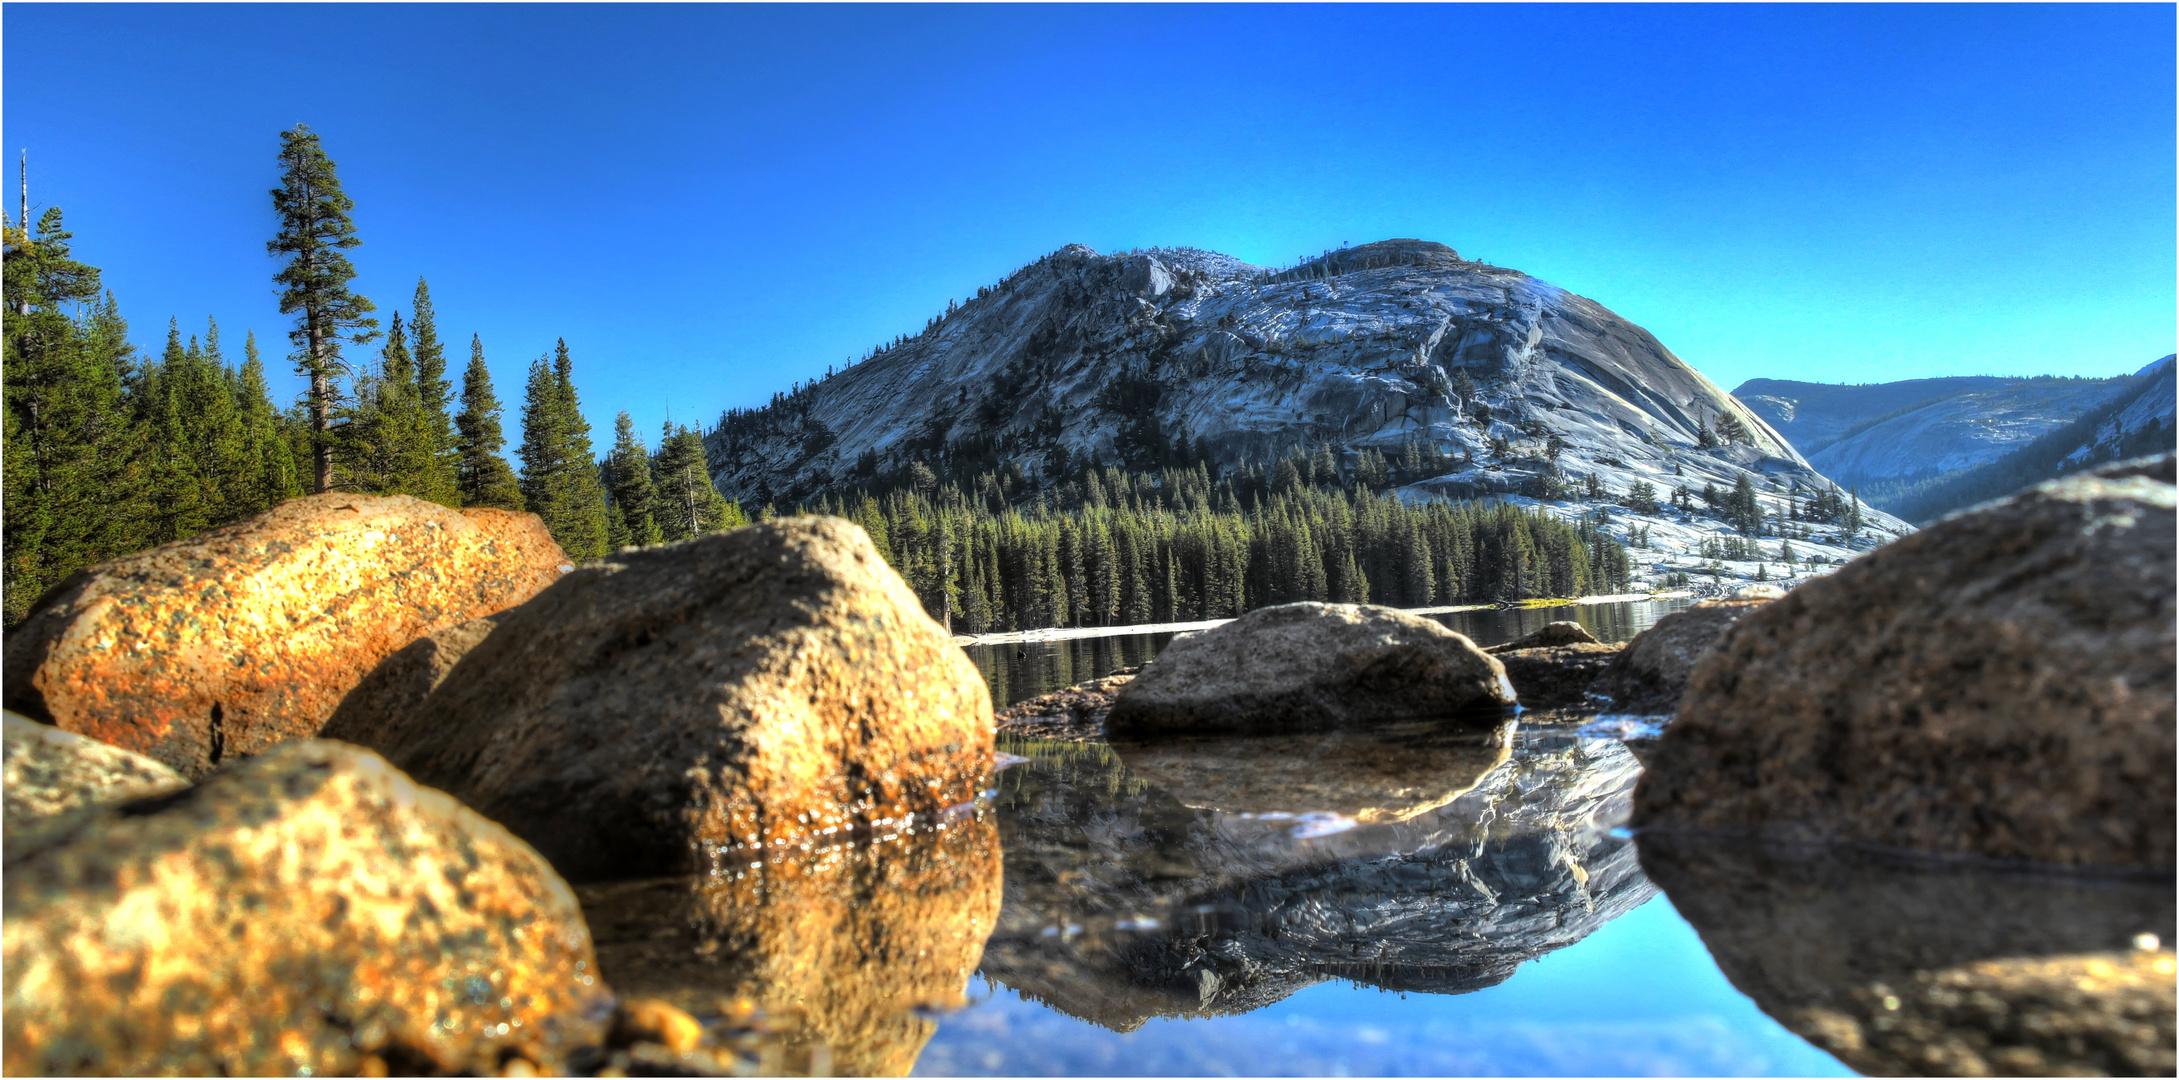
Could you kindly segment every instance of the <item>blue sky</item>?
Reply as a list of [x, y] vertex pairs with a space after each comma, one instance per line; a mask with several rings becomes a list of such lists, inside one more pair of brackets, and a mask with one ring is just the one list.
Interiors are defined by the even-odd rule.
[[156, 348], [172, 315], [192, 329], [217, 316], [234, 355], [254, 327], [278, 375], [286, 347], [266, 253], [278, 130], [304, 120], [321, 133], [357, 206], [359, 288], [389, 312], [428, 276], [446, 337], [482, 333], [511, 422], [526, 364], [564, 335], [598, 436], [627, 408], [650, 437], [665, 416], [704, 424], [844, 360], [1058, 246], [1195, 245], [1274, 265], [1333, 246], [1398, 236], [1429, 238], [1588, 295], [1641, 324], [1727, 389], [1752, 376], [1855, 382], [1967, 373], [2115, 374], [2172, 351], [2175, 331], [2174, 9], [2171, 5], [975, 7], [7, 5], [4, 31], [5, 146], [31, 154], [33, 203], [63, 206], [83, 257], [105, 269], [141, 344]]

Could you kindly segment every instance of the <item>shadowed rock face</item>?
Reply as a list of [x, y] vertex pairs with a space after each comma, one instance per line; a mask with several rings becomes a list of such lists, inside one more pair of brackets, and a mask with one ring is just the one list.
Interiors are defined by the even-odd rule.
[[2175, 841], [2175, 566], [2173, 457], [2047, 483], [1935, 524], [1749, 614], [1695, 666], [1677, 721], [1664, 732], [1637, 799], [1636, 822], [1646, 828], [1754, 830], [1781, 839], [1837, 840], [2064, 865], [2172, 867]]
[[1345, 731], [1274, 734], [1248, 737], [1178, 736], [1147, 740], [1115, 740], [1111, 745], [1129, 772], [1191, 807], [1240, 815], [1332, 813], [1367, 824], [1403, 821], [1451, 802], [1509, 759], [1514, 727], [1509, 720], [1489, 738], [1436, 721], [1395, 721]]
[[1115, 733], [1257, 732], [1351, 724], [1513, 705], [1514, 693], [1500, 664], [1463, 636], [1432, 621], [1382, 606], [1305, 602], [1258, 609], [1222, 626], [1176, 639], [1119, 692], [1105, 723]]
[[[1154, 1016], [1210, 1016], [1252, 1011], [1330, 977], [1427, 992], [1465, 992], [1502, 981], [1521, 961], [1570, 944], [1651, 896], [1629, 843], [1608, 834], [1624, 813], [1638, 766], [1617, 742], [1546, 735], [1519, 738], [1510, 756], [1458, 799], [1400, 820], [1349, 826], [1325, 816], [1248, 815], [1191, 807], [1128, 769], [1111, 747], [1007, 739], [1006, 748], [1033, 761], [1001, 774], [998, 811], [1007, 846], [1006, 904], [984, 956], [983, 973], [1062, 1011], [1123, 1032]], [[1303, 807], [1316, 802], [1330, 780], [1281, 787], [1283, 773], [1243, 796], [1247, 805]], [[1491, 732], [1465, 732], [1479, 761], [1490, 753]], [[1367, 771], [1350, 777], [1354, 790], [1367, 788]]]
[[1609, 713], [1650, 715], [1674, 713], [1696, 663], [1730, 627], [1769, 600], [1703, 601], [1686, 610], [1666, 615], [1627, 644], [1594, 679], [1587, 691], [1595, 708]]
[[573, 881], [680, 874], [858, 828], [883, 826], [911, 815], [920, 822], [973, 799], [991, 760], [992, 718], [985, 682], [855, 525], [837, 519], [806, 516], [617, 555], [581, 568], [515, 612], [438, 635], [401, 657], [366, 698], [393, 711], [344, 710], [326, 734], [369, 745], [534, 843]]
[[611, 1002], [596, 974], [590, 939], [569, 886], [526, 844], [437, 791], [417, 785], [369, 751], [326, 740], [302, 740], [223, 770], [195, 787], [147, 799], [75, 810], [10, 833], [5, 872], [5, 1072], [13, 1075], [352, 1075], [372, 1065], [405, 1073], [496, 1072], [511, 1055], [554, 1070], [572, 1048], [597, 1042]]
[[1643, 867], [1697, 931], [1727, 977], [1781, 1023], [1860, 1071], [1875, 1075], [2167, 1075], [2174, 1070], [2174, 896], [2170, 880], [2091, 878], [1868, 858], [1810, 846], [1770, 847], [1748, 841], [1644, 833], [1639, 843]]
[[829, 1058], [832, 1076], [906, 1075], [936, 1028], [924, 1010], [958, 1007], [1000, 907], [1001, 867], [997, 828], [986, 818], [963, 814], [942, 830], [923, 829], [874, 843], [861, 841], [768, 858], [714, 875], [590, 885], [579, 889], [605, 977], [623, 997], [650, 996], [664, 999], [698, 1017], [731, 1011], [739, 998], [760, 1007], [769, 1022], [768, 1049], [773, 1074], [806, 1075]]
[[226, 759], [260, 753], [282, 741], [316, 735], [350, 691], [385, 658], [423, 635], [523, 603], [560, 578], [567, 559], [536, 516], [485, 509], [457, 511], [410, 497], [327, 494], [294, 499], [253, 519], [86, 569], [53, 589], [6, 642], [4, 668], [7, 708], [148, 756], [194, 779]]

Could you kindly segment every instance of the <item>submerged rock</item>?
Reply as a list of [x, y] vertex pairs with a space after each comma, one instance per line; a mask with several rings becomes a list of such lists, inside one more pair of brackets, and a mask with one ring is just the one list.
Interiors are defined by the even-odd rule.
[[306, 740], [229, 767], [192, 788], [148, 799], [75, 811], [10, 844], [4, 874], [5, 1068], [9, 1075], [222, 1075], [497, 1072], [513, 1057], [553, 1070], [572, 1046], [596, 1042], [610, 999], [597, 977], [584, 919], [567, 885], [531, 848], [442, 793], [418, 785], [367, 750], [325, 740]]
[[1357, 729], [1246, 736], [1164, 736], [1147, 740], [1115, 740], [1112, 745], [1129, 771], [1190, 807], [1244, 815], [1329, 815], [1364, 823], [1399, 822], [1444, 805], [1472, 789], [1509, 757], [1515, 726], [1510, 720], [1491, 732], [1424, 720], [1384, 722]]
[[6, 642], [3, 672], [6, 708], [153, 758], [194, 779], [226, 760], [263, 752], [281, 741], [315, 735], [351, 689], [384, 658], [428, 633], [522, 603], [559, 578], [568, 561], [535, 515], [485, 509], [457, 511], [410, 497], [327, 494], [293, 499], [255, 518], [86, 569], [50, 591]]
[[10, 713], [0, 714], [4, 730], [4, 825], [9, 829], [85, 805], [125, 801], [187, 788], [189, 781], [164, 765], [143, 756]]
[[1614, 713], [1651, 715], [1675, 712], [1695, 663], [1739, 620], [1770, 601], [1766, 598], [1722, 601], [1702, 601], [1685, 610], [1665, 615], [1627, 644], [1619, 654], [1591, 683], [1588, 693], [1598, 708]]
[[1248, 1012], [1333, 976], [1400, 991], [1459, 993], [1497, 984], [1522, 962], [1572, 943], [1653, 896], [1629, 841], [1610, 832], [1622, 820], [1639, 766], [1616, 741], [1521, 734], [1510, 760], [1453, 802], [1386, 824], [1328, 821], [1322, 816], [1236, 813], [1190, 807], [1124, 766], [1114, 747], [1007, 739], [1005, 747], [1032, 762], [1000, 773], [998, 800], [1006, 863], [1006, 903], [984, 955], [982, 972], [1036, 1001], [1114, 1030], [1132, 1031], [1150, 1017], [1201, 1017]]
[[1515, 695], [1500, 664], [1464, 637], [1435, 622], [1382, 606], [1305, 602], [1258, 609], [1211, 630], [1175, 639], [1119, 694], [1106, 720], [1113, 733], [1204, 731], [1255, 732], [1444, 714], [1513, 704]]
[[1487, 648], [1486, 652], [1496, 655], [1514, 651], [1549, 648], [1563, 646], [1599, 643], [1579, 622], [1561, 620], [1552, 622], [1534, 631], [1508, 642]]
[[1637, 802], [1636, 823], [1659, 829], [1749, 829], [1780, 838], [1849, 840], [1891, 847], [2039, 862], [2170, 868], [2174, 856], [2175, 575], [2173, 458], [2048, 483], [1951, 518], [1883, 548], [1748, 616], [1696, 669], [1677, 721], [1664, 733]]
[[1588, 694], [1595, 681], [1622, 653], [1622, 646], [1591, 643], [1492, 651], [1504, 668], [1522, 706], [1532, 709], [1577, 708], [1589, 701]]
[[[433, 639], [430, 658], [409, 657], [409, 681], [438, 679], [437, 687], [387, 715], [345, 710], [326, 734], [374, 746], [422, 781], [442, 787], [537, 846], [574, 881], [677, 874], [900, 820], [923, 822], [974, 798], [993, 757], [992, 712], [984, 680], [855, 525], [838, 519], [806, 516], [615, 555], [571, 573], [532, 602], [499, 617], [489, 633]], [[469, 649], [442, 675], [431, 674], [465, 643]]]
[[1867, 1075], [2170, 1075], [2175, 1068], [2174, 911], [2171, 882], [2079, 877], [1858, 857], [1830, 849], [1643, 833], [1639, 842], [1643, 867], [1695, 929], [1727, 978], [1785, 1026]]
[[579, 888], [606, 979], [623, 995], [647, 996], [715, 1024], [732, 1024], [753, 1010], [763, 1018], [759, 1072], [765, 1075], [901, 1076], [907, 1074], [937, 1028], [928, 1011], [960, 1007], [1001, 901], [1001, 859], [996, 826], [968, 813], [939, 827], [936, 823], [795, 849], [703, 876], [602, 883]]
[[998, 730], [1015, 735], [1062, 741], [1095, 741], [1103, 739], [1103, 723], [1120, 691], [1133, 680], [1136, 670], [1128, 670], [1085, 682], [1009, 706], [996, 715]]

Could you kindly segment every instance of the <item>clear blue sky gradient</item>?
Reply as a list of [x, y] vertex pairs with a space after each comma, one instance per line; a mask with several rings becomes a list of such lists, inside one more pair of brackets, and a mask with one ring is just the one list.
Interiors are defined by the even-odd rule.
[[359, 287], [389, 314], [428, 276], [446, 337], [482, 334], [512, 426], [526, 364], [564, 335], [598, 439], [625, 408], [651, 439], [664, 416], [704, 424], [841, 362], [1060, 245], [1205, 247], [1271, 265], [1341, 244], [1404, 236], [1433, 239], [1592, 297], [1642, 325], [1725, 388], [1756, 375], [1852, 383], [1944, 374], [2117, 374], [2172, 351], [2175, 334], [2174, 6], [903, 6], [154, 6], [9, 4], [5, 12], [5, 147], [30, 151], [33, 204], [63, 206], [83, 257], [104, 268], [141, 345], [156, 349], [171, 315], [193, 331], [215, 315], [237, 359], [244, 329], [256, 329], [282, 391], [294, 391], [266, 253], [278, 130], [304, 120], [320, 131], [357, 206]]

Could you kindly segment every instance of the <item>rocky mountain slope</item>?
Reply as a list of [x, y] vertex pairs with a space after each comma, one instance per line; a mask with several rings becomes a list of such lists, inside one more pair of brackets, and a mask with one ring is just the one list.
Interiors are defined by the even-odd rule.
[[1865, 488], [1917, 481], [1982, 465], [2059, 427], [2128, 390], [2131, 379], [1958, 377], [1851, 386], [1759, 379], [1744, 382], [1733, 393], [1794, 445], [1816, 468], [1839, 483]]
[[[1762, 416], [1724, 393], [1642, 329], [1598, 304], [1517, 271], [1463, 259], [1443, 244], [1394, 239], [1330, 253], [1278, 272], [1195, 249], [1162, 249], [1106, 256], [1075, 244], [1037, 261], [865, 359], [756, 410], [730, 410], [706, 440], [717, 483], [728, 495], [761, 504], [882, 482], [921, 462], [942, 476], [1014, 468], [1033, 486], [1092, 462], [1147, 470], [1170, 462], [1178, 445], [1228, 466], [1330, 444], [1348, 469], [1369, 449], [1395, 456], [1416, 445], [1431, 466], [1404, 486], [1409, 496], [1538, 496], [1568, 514], [1584, 512], [1559, 485], [1611, 501], [1646, 480], [1664, 497], [1677, 486], [1730, 488], [1747, 475], [1769, 508], [1797, 489], [1805, 495], [1829, 484]], [[1904, 523], [1871, 513], [1875, 540], [1898, 534]], [[1738, 442], [1705, 446], [1721, 423], [1745, 431]]]

